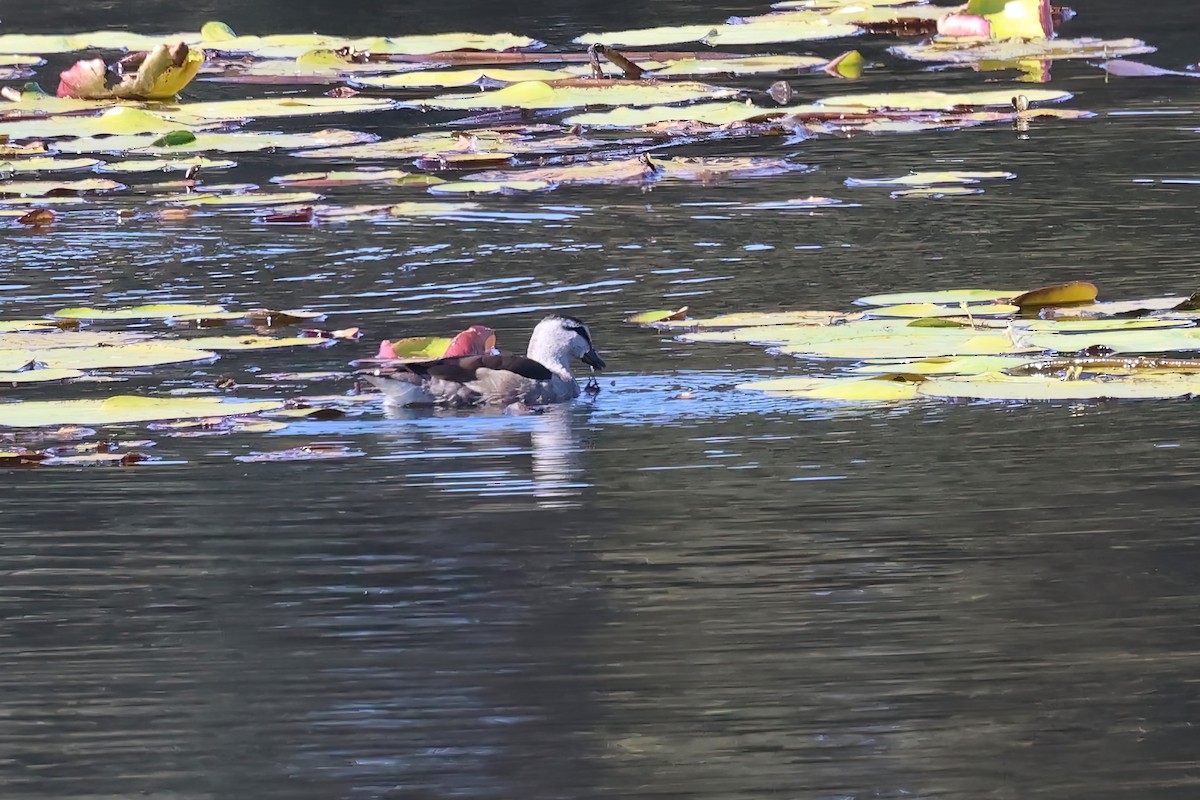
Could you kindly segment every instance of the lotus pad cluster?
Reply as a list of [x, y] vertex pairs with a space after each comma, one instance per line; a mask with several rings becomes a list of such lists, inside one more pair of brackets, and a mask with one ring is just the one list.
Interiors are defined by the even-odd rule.
[[682, 341], [701, 343], [737, 343], [764, 346], [772, 353], [797, 357], [808, 368], [801, 375], [743, 384], [737, 388], [810, 401], [903, 402], [926, 400], [1074, 401], [1107, 398], [1187, 398], [1200, 392], [1200, 296], [1170, 296], [1128, 301], [1099, 302], [1097, 288], [1089, 282], [1076, 282], [1029, 291], [972, 289], [878, 295], [859, 299], [857, 311], [789, 311], [735, 314], [693, 320], [682, 311], [644, 312], [629, 321], [677, 333]]
[[[1043, 0], [974, 0], [960, 10], [918, 2], [809, 0], [780, 3], [768, 13], [676, 27], [583, 33], [572, 42], [544, 43], [520, 34], [447, 33], [429, 36], [242, 35], [215, 21], [198, 30], [160, 36], [107, 30], [63, 35], [0, 34], [0, 213], [35, 228], [61, 224], [74, 209], [98, 206], [174, 219], [197, 214], [244, 214], [273, 224], [473, 215], [476, 200], [582, 184], [642, 187], [663, 183], [749, 180], [805, 168], [786, 152], [770, 157], [672, 155], [672, 146], [753, 136], [787, 136], [788, 140], [859, 132], [895, 134], [1088, 115], [1081, 109], [1052, 107], [1070, 94], [1046, 88], [1023, 88], [1015, 108], [1012, 89], [959, 92], [817, 93], [793, 88], [815, 72], [853, 81], [876, 66], [852, 49], [832, 58], [793, 52], [817, 42], [876, 35], [909, 39], [882, 57], [942, 61], [977, 68], [1015, 68], [1044, 81], [1044, 65], [1057, 58], [1131, 55], [1152, 50], [1137, 40], [1106, 42], [1057, 38], [1054, 28], [1065, 20]], [[245, 156], [267, 150], [301, 159], [296, 168], [264, 184], [239, 182], [237, 166]], [[343, 117], [382, 113], [411, 122], [416, 132], [387, 140], [339, 122]], [[978, 187], [898, 188], [897, 196], [946, 196], [979, 192]], [[89, 56], [60, 73], [43, 71], [45, 55], [84, 52]], [[243, 98], [220, 100], [212, 82], [234, 84]], [[953, 28], [980, 25], [981, 35], [965, 38]], [[447, 197], [455, 202], [416, 201], [422, 193]]]

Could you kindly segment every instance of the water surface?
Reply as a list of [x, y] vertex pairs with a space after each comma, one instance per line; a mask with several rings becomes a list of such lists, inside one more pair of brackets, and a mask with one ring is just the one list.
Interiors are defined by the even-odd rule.
[[[141, 468], [5, 472], [0, 489], [0, 784], [5, 798], [654, 798], [1191, 798], [1195, 796], [1198, 537], [1193, 516], [1200, 428], [1194, 403], [950, 404], [851, 410], [743, 396], [732, 385], [804, 368], [751, 347], [688, 344], [619, 322], [629, 311], [687, 304], [699, 312], [841, 307], [864, 293], [962, 285], [1027, 287], [1085, 277], [1114, 298], [1195, 291], [1195, 186], [1162, 179], [1198, 179], [1195, 87], [1187, 79], [1108, 80], [1088, 63], [1059, 62], [1053, 77], [1094, 119], [905, 136], [725, 143], [678, 150], [687, 155], [790, 154], [816, 170], [711, 186], [566, 188], [530, 199], [497, 197], [463, 220], [278, 229], [231, 215], [115, 224], [108, 213], [45, 233], [1, 228], [0, 313], [37, 316], [66, 305], [177, 301], [316, 308], [377, 338], [448, 333], [484, 320], [513, 348], [547, 309], [587, 318], [610, 368], [599, 395], [539, 417], [366, 410], [354, 419], [297, 424], [277, 434], [160, 440], [156, 453], [178, 463]], [[510, 29], [560, 43], [585, 30], [717, 19], [763, 7], [546, 1], [526, 4], [203, 3], [109, 2], [64, 9], [32, 4], [3, 10], [7, 30], [186, 29], [214, 16], [245, 32], [312, 30], [351, 34]], [[1173, 17], [1191, 6], [1099, 0], [1082, 9], [1069, 35], [1146, 38], [1162, 48], [1152, 62], [1177, 69], [1196, 56]], [[369, 345], [228, 357], [213, 365], [135, 375], [123, 389], [156, 391], [264, 371], [340, 369]], [[842, 181], [936, 168], [1007, 169], [1019, 177], [975, 197], [905, 202]], [[979, 88], [986, 76], [885, 61], [858, 88]], [[234, 456], [314, 442], [345, 443], [367, 454], [347, 461], [244, 465]], [[440, 118], [399, 112], [336, 123], [395, 137]], [[815, 195], [859, 205], [815, 211], [745, 211], [738, 206]], [[238, 181], [310, 168], [298, 158], [245, 157]], [[846, 91], [846, 84], [813, 75], [796, 83], [812, 95]], [[226, 97], [239, 89], [197, 83], [196, 97]], [[886, 40], [862, 40], [863, 51], [882, 62]], [[292, 389], [336, 394], [350, 387], [334, 383]], [[21, 390], [24, 398], [59, 396], [48, 388]], [[844, 42], [804, 48], [831, 55]]]

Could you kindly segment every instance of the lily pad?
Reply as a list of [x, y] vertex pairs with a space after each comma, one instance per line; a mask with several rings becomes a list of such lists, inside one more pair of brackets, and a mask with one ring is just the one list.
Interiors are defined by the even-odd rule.
[[1015, 401], [1065, 401], [1107, 399], [1161, 399], [1192, 396], [1200, 391], [1200, 376], [1193, 374], [1172, 374], [1123, 378], [1106, 378], [1063, 380], [1055, 376], [1011, 376], [1000, 373], [987, 373], [982, 375], [939, 378], [928, 380], [920, 385], [918, 392], [921, 397], [949, 399], [1000, 400]]
[[775, 395], [802, 399], [868, 403], [912, 401], [918, 399], [918, 381], [910, 380], [902, 376], [889, 374], [871, 377], [849, 378], [787, 378], [755, 382], [738, 385], [738, 390], [761, 391]]
[[998, 61], [1111, 58], [1150, 53], [1157, 49], [1138, 39], [1103, 40], [1094, 38], [1067, 39], [1007, 40], [977, 39], [949, 39], [938, 37], [927, 43], [894, 46], [889, 51], [908, 60], [968, 64], [983, 61]]
[[182, 348], [193, 348], [206, 351], [231, 351], [272, 349], [276, 348], [328, 346], [336, 342], [334, 338], [302, 337], [276, 338], [264, 336], [205, 336], [179, 340], [172, 343]]
[[58, 319], [71, 319], [95, 321], [104, 320], [166, 319], [172, 317], [191, 314], [209, 314], [223, 312], [224, 308], [218, 305], [184, 304], [151, 304], [145, 305], [112, 309], [99, 309], [87, 307], [75, 307], [59, 309], [50, 315]]
[[772, 74], [819, 69], [829, 63], [826, 59], [810, 56], [776, 55], [725, 59], [700, 59], [694, 58], [675, 61], [652, 71], [653, 77], [692, 77], [716, 75], [747, 75]]
[[0, 386], [21, 383], [32, 383], [53, 382], [71, 379], [83, 376], [85, 373], [76, 369], [63, 369], [41, 368], [14, 372], [0, 372]]
[[425, 70], [405, 72], [397, 74], [357, 77], [356, 83], [365, 86], [400, 89], [459, 88], [474, 85], [496, 86], [531, 81], [547, 82], [579, 76], [579, 70], [563, 69], [555, 70], [527, 68], [483, 67], [482, 68], [451, 70]]
[[200, 192], [178, 197], [162, 198], [171, 205], [189, 207], [193, 206], [248, 207], [275, 206], [292, 204], [301, 205], [312, 203], [321, 199], [321, 195], [309, 192], [279, 192], [275, 193], [253, 192], [234, 194], [220, 194]]
[[847, 186], [856, 187], [932, 186], [949, 185], [966, 185], [978, 183], [982, 180], [998, 179], [1011, 180], [1016, 178], [1015, 174], [1002, 171], [978, 172], [956, 171], [944, 171], [942, 172], [919, 172], [895, 178], [883, 179], [864, 179], [848, 178], [844, 181]]
[[298, 187], [321, 188], [377, 184], [397, 185], [409, 178], [419, 177], [423, 179], [428, 176], [415, 176], [405, 171], [393, 169], [366, 168], [365, 169], [325, 172], [312, 172], [292, 174], [274, 177], [270, 181], [289, 187]]
[[[24, 351], [21, 355], [31, 357], [49, 369], [91, 370], [110, 369], [124, 369], [216, 360], [217, 353], [187, 347], [183, 342], [161, 340], [150, 342], [110, 347], [61, 347]], [[6, 355], [4, 351], [0, 351], [0, 356]]]
[[964, 289], [951, 290], [882, 294], [863, 297], [854, 301], [854, 305], [885, 306], [912, 304], [956, 305], [963, 303], [972, 304], [990, 304], [1006, 301], [1022, 293], [1018, 290]]
[[100, 193], [126, 189], [125, 185], [108, 179], [100, 178], [91, 178], [72, 181], [52, 181], [54, 180], [0, 182], [0, 195], [12, 195], [32, 197], [42, 197], [50, 195]]
[[616, 106], [644, 106], [693, 102], [698, 100], [731, 97], [739, 94], [739, 90], [689, 82], [629, 81], [624, 80], [600, 81], [580, 79], [549, 82], [529, 81], [510, 85], [496, 91], [461, 95], [443, 95], [420, 101], [420, 105], [446, 109], [524, 108], [529, 109], [562, 109], [597, 105]]
[[236, 402], [220, 397], [159, 398], [139, 396], [118, 396], [100, 400], [31, 401], [0, 404], [0, 427], [24, 428], [69, 425], [92, 425], [96, 426], [199, 417], [237, 416], [258, 413], [283, 407], [282, 401], [262, 401]]
[[0, 160], [0, 174], [6, 173], [53, 172], [91, 169], [103, 163], [97, 159], [85, 158], [79, 158], [33, 157], [35, 158], [17, 159], [8, 161]]
[[[892, 92], [852, 95], [839, 95], [817, 100], [817, 105], [828, 107], [906, 110], [943, 110], [948, 111], [956, 109], [996, 106], [1011, 106], [1014, 92], [1010, 90], [985, 91], [950, 93], [935, 91]], [[1031, 102], [1059, 102], [1071, 98], [1071, 93], [1059, 90], [1041, 89], [1022, 89], [1021, 93]]]

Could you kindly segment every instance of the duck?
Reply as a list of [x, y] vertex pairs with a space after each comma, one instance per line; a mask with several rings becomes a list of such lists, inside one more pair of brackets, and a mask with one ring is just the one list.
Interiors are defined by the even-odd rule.
[[567, 402], [579, 396], [580, 388], [571, 369], [571, 359], [577, 358], [597, 372], [607, 366], [595, 349], [590, 329], [581, 319], [552, 313], [540, 321], [532, 332], [526, 354], [490, 354], [445, 358], [432, 361], [382, 366], [362, 373], [366, 380], [383, 391], [386, 405], [401, 407], [419, 405], [458, 407], [522, 404], [526, 406], [539, 406]]

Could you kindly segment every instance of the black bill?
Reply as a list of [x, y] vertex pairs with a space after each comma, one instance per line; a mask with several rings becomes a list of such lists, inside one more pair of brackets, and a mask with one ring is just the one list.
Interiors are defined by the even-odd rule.
[[581, 358], [583, 362], [596, 370], [602, 370], [606, 366], [604, 361], [593, 348]]

